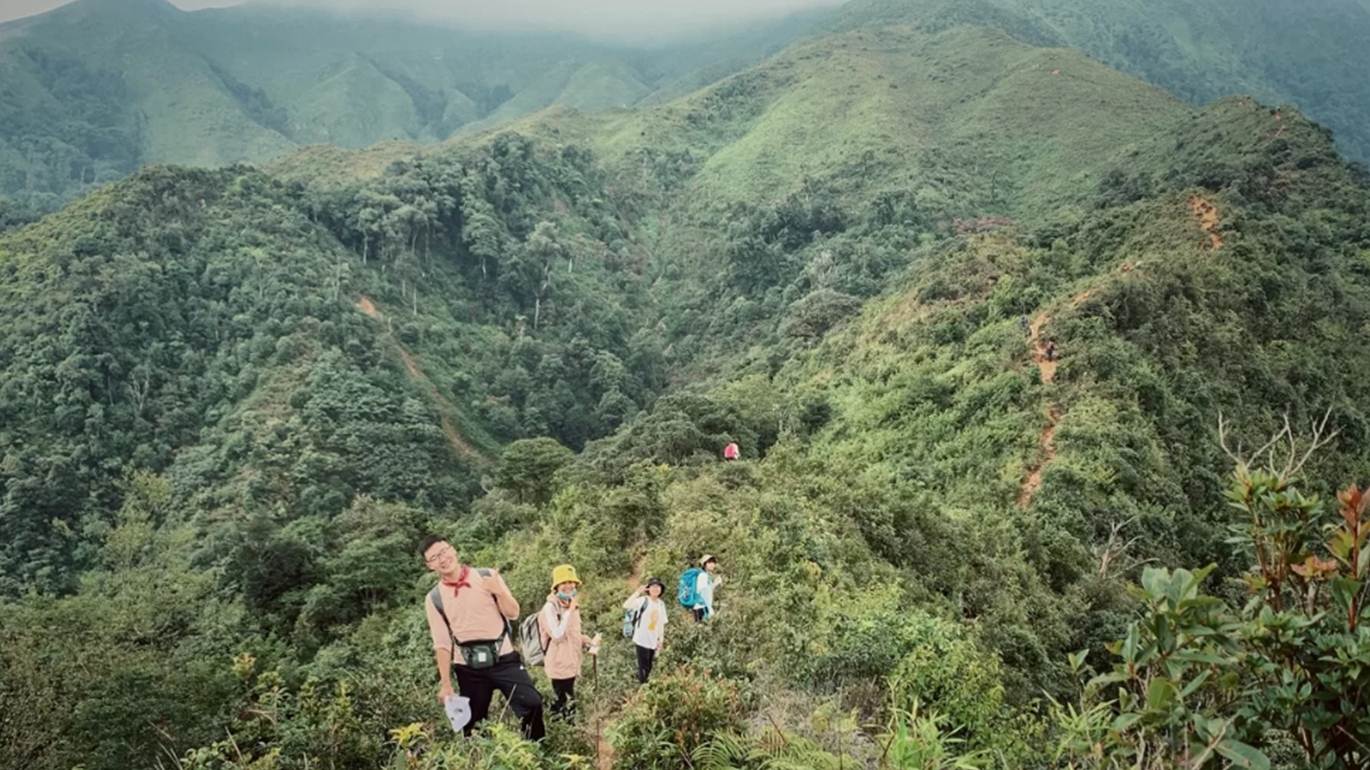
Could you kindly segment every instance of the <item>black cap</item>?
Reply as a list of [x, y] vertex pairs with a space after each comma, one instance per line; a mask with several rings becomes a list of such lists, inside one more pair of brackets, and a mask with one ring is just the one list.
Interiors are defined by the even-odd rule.
[[648, 579], [645, 586], [649, 587], [655, 584], [662, 587], [663, 591], [666, 589], [666, 585], [660, 578], [653, 576]]

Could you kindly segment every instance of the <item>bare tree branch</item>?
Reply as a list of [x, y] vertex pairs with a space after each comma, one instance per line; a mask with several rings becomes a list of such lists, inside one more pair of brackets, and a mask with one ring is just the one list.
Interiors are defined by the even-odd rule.
[[1329, 445], [1340, 434], [1337, 430], [1326, 432], [1332, 411], [1330, 407], [1320, 420], [1314, 420], [1311, 426], [1311, 434], [1306, 449], [1300, 454], [1298, 436], [1294, 430], [1287, 412], [1283, 415], [1281, 427], [1263, 444], [1252, 453], [1245, 455], [1240, 444], [1233, 448], [1229, 441], [1229, 426], [1221, 412], [1218, 418], [1219, 446], [1225, 455], [1233, 461], [1239, 471], [1246, 472], [1254, 465], [1262, 465], [1265, 471], [1287, 482], [1298, 475], [1311, 457], [1319, 450]]

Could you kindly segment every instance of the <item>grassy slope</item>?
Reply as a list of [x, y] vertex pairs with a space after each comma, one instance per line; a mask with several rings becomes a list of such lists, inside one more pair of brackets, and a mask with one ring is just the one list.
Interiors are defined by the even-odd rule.
[[[1097, 164], [1106, 172], [1079, 186], [1073, 207], [1025, 216], [1018, 226], [942, 240], [916, 251], [905, 276], [846, 325], [781, 365], [775, 377], [733, 370], [696, 392], [716, 409], [698, 425], [736, 439], [760, 421], [789, 426], [789, 434], [768, 448], [743, 439], [753, 462], [719, 463], [711, 436], [686, 454], [652, 440], [682, 419], [664, 406], [583, 457], [615, 481], [569, 485], [534, 527], [515, 529], [496, 545], [472, 535], [462, 542], [486, 562], [503, 564], [519, 595], [539, 595], [545, 564], [570, 558], [587, 578], [587, 615], [598, 629], [617, 621], [615, 595], [623, 575], [674, 574], [702, 548], [721, 555], [729, 573], [724, 620], [703, 635], [680, 628], [663, 665], [700, 661], [765, 693], [785, 724], [803, 724], [810, 711], [783, 706], [816, 662], [847, 655], [880, 662], [903, 615], [926, 612], [956, 619], [1005, 664], [1003, 679], [1012, 702], [1069, 694], [1078, 684], [1065, 669], [1066, 654], [1114, 640], [1132, 611], [1122, 589], [1143, 563], [1189, 566], [1216, 562], [1227, 575], [1248, 566], [1224, 541], [1230, 517], [1221, 493], [1230, 463], [1217, 447], [1215, 423], [1220, 410], [1236, 425], [1246, 446], [1268, 433], [1287, 408], [1301, 426], [1330, 407], [1343, 438], [1309, 469], [1314, 480], [1361, 478], [1369, 471], [1370, 391], [1361, 374], [1370, 362], [1358, 339], [1370, 325], [1370, 191], [1347, 170], [1326, 134], [1301, 116], [1231, 99], [1116, 148]], [[1060, 345], [1061, 359], [1048, 383], [1020, 324], [1023, 315]], [[843, 683], [841, 666], [817, 667], [817, 691], [792, 696], [807, 706]], [[804, 425], [806, 403], [830, 407], [813, 434]], [[882, 661], [865, 674], [882, 693], [892, 667]], [[1038, 468], [1041, 485], [1025, 500], [1023, 485]], [[1212, 220], [1195, 213], [1195, 199], [1215, 206]]]
[[147, 116], [145, 157], [151, 160], [208, 165], [234, 159], [267, 157], [285, 151], [293, 144], [280, 133], [258, 123], [243, 110], [208, 61], [179, 37], [178, 30], [186, 15], [167, 4], [148, 0], [125, 4], [104, 0], [69, 5], [34, 20], [29, 34], [44, 44], [83, 52], [95, 68], [121, 72], [141, 110]]
[[[882, 194], [908, 195], [949, 229], [952, 219], [995, 215], [1029, 219], [1052, 213], [1095, 185], [1118, 148], [1179, 125], [1192, 111], [1164, 93], [1070, 51], [1028, 47], [995, 30], [961, 26], [930, 34], [902, 26], [876, 31], [859, 30], [798, 44], [760, 65], [670, 104], [633, 112], [591, 115], [552, 111], [513, 124], [512, 128], [557, 143], [589, 145], [611, 171], [610, 180], [642, 213], [639, 241], [663, 279], [656, 288], [667, 317], [700, 319], [674, 332], [711, 353], [686, 352], [680, 371], [722, 371], [721, 362], [767, 360], [772, 339], [756, 336], [743, 353], [731, 342], [738, 330], [710, 327], [703, 319], [718, 314], [720, 288], [714, 285], [734, 204], [765, 207], [812, 188], [830, 191], [854, 220], [866, 217], [871, 202]], [[820, 243], [802, 258], [808, 260], [823, 249]]]
[[[822, 564], [823, 584], [869, 599], [878, 585], [899, 585], [918, 607], [958, 617], [1006, 662], [1006, 681], [1018, 699], [1073, 686], [1064, 674], [1065, 654], [1115, 637], [1124, 609], [1114, 578], [1132, 579], [1138, 563], [1246, 565], [1223, 542], [1228, 519], [1221, 491], [1228, 462], [1216, 445], [1215, 422], [1220, 411], [1237, 424], [1247, 445], [1275, 426], [1286, 408], [1301, 425], [1330, 407], [1344, 439], [1314, 463], [1313, 479], [1359, 478], [1369, 471], [1366, 354], [1354, 341], [1370, 323], [1370, 233], [1364, 226], [1370, 195], [1348, 172], [1325, 134], [1299, 116], [1232, 99], [1112, 154], [1114, 167], [1145, 179], [1148, 192], [1124, 201], [1085, 192], [1079, 208], [987, 234], [958, 237], [920, 250], [902, 282], [817, 346], [787, 361], [773, 379], [734, 372], [707, 390], [710, 396], [745, 413], [783, 415], [795, 432], [759, 464], [721, 465], [699, 456], [664, 480], [664, 523], [647, 542], [646, 571], [671, 569], [703, 543], [722, 548], [733, 570], [729, 640], [705, 649], [722, 654], [730, 642], [768, 651], [789, 641], [763, 618], [779, 579], [805, 584], [797, 565]], [[1026, 315], [1061, 347], [1059, 367], [1047, 382], [1019, 322]], [[556, 508], [558, 526], [607, 527], [578, 492]], [[571, 554], [598, 568], [601, 583], [626, 568], [623, 556], [575, 543]], [[517, 551], [520, 564], [548, 560], [555, 547], [519, 533], [501, 546]], [[792, 425], [814, 399], [832, 408], [826, 423], [812, 437]], [[839, 635], [840, 616], [815, 622], [804, 634], [817, 653]], [[634, 449], [630, 431], [592, 458], [610, 469]], [[1214, 222], [1194, 214], [1195, 198], [1216, 206]], [[1025, 501], [1022, 486], [1036, 467], [1042, 483]]]
[[[986, 236], [955, 252], [951, 298], [929, 302], [919, 298], [926, 285], [879, 302], [860, 325], [828, 343], [837, 356], [808, 376], [817, 384], [858, 371], [862, 386], [847, 382], [835, 388], [837, 402], [863, 414], [844, 429], [862, 449], [855, 466], [897, 473], [896, 464], [871, 462], [904, 443], [927, 413], [887, 422], [872, 404], [900, 413], [911, 383], [890, 377], [899, 370], [940, 369], [935, 387], [975, 405], [982, 394], [1011, 382], [1015, 406], [987, 419], [989, 435], [959, 432], [967, 415], [951, 409], [935, 419], [948, 422], [945, 446], [930, 440], [926, 454], [908, 459], [911, 467], [932, 457], [962, 456], [971, 464], [947, 476], [947, 498], [971, 507], [988, 487], [1004, 508], [1012, 507], [1027, 471], [1038, 463], [1040, 433], [1047, 423], [1028, 349], [1017, 330], [1017, 316], [996, 298], [1024, 279], [1040, 284], [1038, 300], [1021, 313], [1044, 314], [1052, 331], [1083, 313], [1099, 312], [1098, 302], [1188, 281], [1223, 281], [1251, 249], [1238, 236], [1218, 253], [1216, 274], [1186, 272], [1203, 251], [1206, 238], [1188, 209], [1188, 194], [1173, 188], [1198, 170], [1256, 161], [1297, 140], [1330, 156], [1325, 140], [1307, 123], [1294, 116], [1284, 132], [1278, 119], [1248, 100], [1224, 103], [1200, 116], [1163, 94], [1067, 50], [1027, 48], [995, 32], [961, 26], [929, 34], [903, 29], [859, 31], [796, 46], [760, 67], [661, 108], [613, 116], [539, 115], [515, 126], [550, 141], [590, 143], [630, 189], [645, 149], [691, 155], [696, 170], [650, 215], [642, 237], [660, 248], [657, 258], [714, 270], [712, 253], [689, 254], [691, 246], [711, 242], [703, 232], [730, 201], [775, 200], [799, 188], [805, 178], [832, 180], [856, 207], [884, 188], [908, 187], [950, 199], [964, 213], [1011, 212], [1025, 230], [1075, 229], [1083, 219], [1099, 220], [1088, 201], [1106, 171], [1151, 169], [1157, 186], [1173, 190], [1139, 207], [1121, 239], [1097, 254], [1088, 236], [1071, 241], [1082, 251], [1067, 257], [1013, 235]], [[1212, 468], [1221, 464], [1211, 445], [1173, 466], [1161, 458], [1176, 443], [1209, 430], [1213, 411], [1227, 395], [1207, 395], [1185, 408], [1193, 421], [1183, 434], [1155, 434], [1115, 458], [1169, 479], [1144, 505], [1175, 489], [1187, 489], [1188, 503], [1212, 502]], [[965, 344], [988, 357], [934, 342], [940, 324], [985, 312], [985, 303], [999, 303], [997, 325], [988, 324]], [[1149, 371], [1209, 367], [1201, 377], [1221, 379], [1221, 365], [1194, 351], [1183, 361], [1156, 362]], [[1044, 475], [1049, 499], [1059, 469], [1070, 468], [1071, 442], [1085, 441], [1076, 418], [1062, 426], [1061, 444], [1067, 460]], [[1105, 423], [1125, 419], [1119, 402], [1093, 403], [1083, 395], [1079, 411]], [[1247, 216], [1251, 205], [1217, 202], [1225, 222]], [[1296, 380], [1297, 364], [1259, 365], [1281, 372], [1267, 376]], [[1305, 211], [1317, 195], [1308, 190], [1289, 210]], [[1000, 454], [990, 461], [971, 445], [988, 442]], [[1075, 469], [1107, 479], [1121, 468]], [[1259, 244], [1264, 260], [1289, 244]], [[1129, 406], [1126, 418], [1143, 426], [1150, 418]], [[1358, 414], [1344, 395], [1320, 395]], [[998, 194], [991, 194], [985, 176], [1000, 173]], [[1067, 382], [1077, 375], [1068, 356], [1061, 375]], [[860, 163], [866, 150], [883, 153], [875, 162]], [[1033, 266], [1065, 261], [1063, 272]], [[1169, 354], [1140, 343], [1147, 357]], [[1269, 328], [1255, 334], [1276, 347]], [[1302, 403], [1285, 384], [1275, 389]], [[994, 286], [1005, 275], [1018, 283]]]
[[1118, 147], [1175, 124], [1189, 113], [1182, 103], [1070, 51], [1027, 47], [994, 30], [964, 27], [930, 35], [907, 28], [852, 32], [798, 44], [760, 66], [661, 107], [616, 115], [574, 116], [558, 111], [514, 123], [510, 128], [555, 141], [589, 143], [630, 187], [642, 153], [687, 155], [693, 174], [686, 183], [687, 197], [720, 207], [730, 202], [777, 200], [801, 188], [807, 179], [835, 185], [857, 203], [886, 188], [912, 189], [960, 199], [970, 210], [1031, 211], [1081, 184]]
[[[230, 159], [267, 157], [284, 151], [293, 144], [277, 132], [258, 124], [246, 114], [201, 54], [185, 46], [176, 33], [185, 15], [168, 4], [146, 0], [126, 4], [105, 0], [92, 0], [61, 7], [53, 12], [13, 24], [7, 46], [28, 46], [76, 57], [90, 70], [120, 74], [138, 111], [145, 116], [142, 158], [211, 165]], [[6, 106], [16, 110], [30, 109], [25, 103]]]
[[310, 145], [263, 165], [264, 169], [273, 176], [289, 181], [300, 181], [327, 187], [364, 182], [381, 176], [389, 165], [395, 161], [420, 157], [426, 152], [421, 145], [409, 142], [382, 142], [357, 151], [326, 144]]
[[1370, 11], [1361, 0], [1321, 0], [1315, 3], [1290, 4], [1276, 0], [1225, 0], [1197, 4], [1172, 0], [1144, 3], [1127, 0], [978, 0], [973, 3], [948, 4], [942, 0], [855, 0], [843, 9], [841, 26], [917, 19], [933, 28], [950, 20], [984, 19], [1029, 41], [1047, 41], [1081, 50], [1119, 69], [1136, 74], [1193, 102], [1204, 103], [1234, 94], [1249, 94], [1268, 102], [1293, 102], [1314, 118], [1334, 128], [1344, 151], [1357, 160], [1370, 157], [1370, 89], [1362, 75], [1370, 65], [1370, 50], [1363, 43], [1370, 35]]

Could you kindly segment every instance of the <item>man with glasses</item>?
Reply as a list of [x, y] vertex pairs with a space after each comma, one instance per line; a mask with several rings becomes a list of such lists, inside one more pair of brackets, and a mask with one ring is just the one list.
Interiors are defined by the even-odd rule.
[[542, 699], [515, 649], [509, 622], [519, 617], [519, 606], [501, 576], [494, 569], [474, 569], [462, 563], [453, 547], [441, 537], [429, 536], [420, 543], [419, 551], [429, 569], [439, 576], [439, 582], [425, 599], [425, 607], [440, 680], [439, 701], [444, 704], [454, 693], [450, 675], [455, 672], [459, 693], [470, 700], [471, 719], [463, 731], [468, 735], [477, 723], [487, 716], [493, 692], [497, 689], [504, 694], [513, 712], [521, 719], [523, 735], [532, 740], [541, 740], [545, 734]]

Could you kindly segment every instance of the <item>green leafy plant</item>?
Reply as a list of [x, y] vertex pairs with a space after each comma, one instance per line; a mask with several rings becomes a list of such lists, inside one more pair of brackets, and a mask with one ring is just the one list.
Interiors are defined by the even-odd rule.
[[992, 759], [989, 752], [984, 750], [967, 751], [965, 739], [959, 736], [960, 728], [952, 726], [951, 719], [934, 711], [923, 711], [915, 700], [909, 710], [897, 709], [892, 717], [880, 766], [902, 770], [983, 770], [989, 767]]
[[[1196, 571], [1146, 568], [1136, 594], [1143, 607], [1143, 619], [1130, 625], [1126, 638], [1109, 648], [1119, 661], [1112, 671], [1094, 678], [1085, 686], [1085, 698], [1079, 706], [1058, 707], [1062, 734], [1056, 756], [1069, 758], [1069, 767], [1114, 767], [1165, 768], [1177, 761], [1198, 769], [1220, 757], [1250, 762], [1249, 767], [1268, 767], [1268, 759], [1239, 739], [1233, 714], [1241, 683], [1236, 671], [1239, 625], [1226, 612], [1220, 600], [1203, 594], [1199, 588], [1212, 569]], [[1083, 654], [1072, 657], [1072, 666], [1078, 670], [1085, 660]], [[1091, 698], [1114, 698], [1106, 703], [1091, 702]]]
[[729, 681], [715, 678], [686, 665], [672, 670], [655, 672], [651, 680], [629, 699], [607, 735], [615, 753], [615, 768], [622, 770], [672, 770], [688, 764], [695, 751], [717, 734], [740, 731], [742, 714], [737, 690]]
[[[1122, 640], [1109, 648], [1118, 660], [1111, 671], [1089, 681], [1081, 703], [1055, 707], [1062, 734], [1057, 753], [1072, 767], [1167, 767], [1173, 757], [1194, 768], [1222, 762], [1241, 768], [1269, 768], [1271, 759], [1256, 744], [1276, 745], [1283, 735], [1299, 748], [1305, 767], [1338, 770], [1363, 767], [1370, 755], [1370, 667], [1370, 634], [1366, 630], [1367, 539], [1370, 531], [1365, 515], [1370, 499], [1356, 484], [1340, 491], [1334, 517], [1318, 496], [1303, 493], [1298, 485], [1302, 468], [1315, 451], [1331, 442], [1324, 417], [1306, 442], [1298, 442], [1288, 423], [1250, 457], [1228, 450], [1236, 465], [1226, 499], [1242, 518], [1232, 526], [1233, 542], [1255, 562], [1243, 579], [1249, 599], [1238, 612], [1200, 589], [1214, 567], [1197, 571], [1145, 568], [1137, 594], [1143, 612]], [[1070, 659], [1074, 670], [1084, 670], [1083, 653]]]

